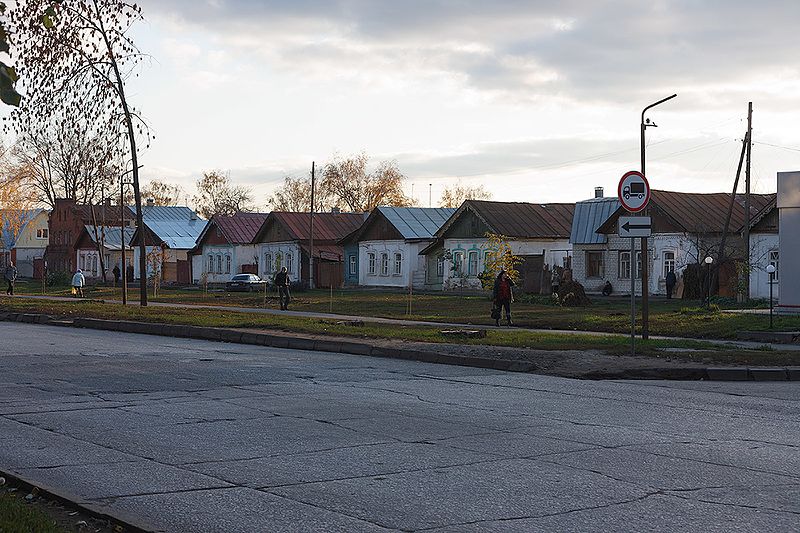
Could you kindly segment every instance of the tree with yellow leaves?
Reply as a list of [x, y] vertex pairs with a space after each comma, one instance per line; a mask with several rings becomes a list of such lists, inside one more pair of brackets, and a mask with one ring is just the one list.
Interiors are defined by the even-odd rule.
[[506, 236], [495, 234], [488, 231], [485, 235], [488, 240], [485, 248], [486, 256], [484, 270], [479, 276], [483, 289], [490, 289], [501, 270], [507, 271], [510, 278], [516, 282], [519, 282], [519, 273], [517, 268], [522, 262], [522, 258], [514, 254]]

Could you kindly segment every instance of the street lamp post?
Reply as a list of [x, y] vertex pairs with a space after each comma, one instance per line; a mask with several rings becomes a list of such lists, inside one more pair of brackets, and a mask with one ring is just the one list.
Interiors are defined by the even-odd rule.
[[775, 265], [771, 264], [766, 267], [766, 270], [769, 275], [769, 299], [770, 301], [769, 328], [773, 330], [773, 293], [774, 275], [776, 270]]
[[[647, 237], [641, 237], [641, 243], [642, 265], [642, 339], [648, 339], [649, 335], [649, 299], [648, 248]], [[640, 128], [640, 145], [641, 167], [641, 172], [646, 178], [645, 135], [645, 131], [647, 127], [656, 127], [656, 124], [645, 118], [645, 113], [650, 109], [676, 97], [677, 93], [672, 95], [647, 106], [642, 110]], [[631, 257], [631, 263], [634, 264], [635, 258]], [[641, 215], [648, 215], [644, 211]]]
[[711, 266], [713, 262], [713, 258], [711, 256], [707, 256], [704, 260], [707, 270], [707, 290], [706, 305], [707, 309], [710, 309], [711, 279], [710, 273], [711, 271]]

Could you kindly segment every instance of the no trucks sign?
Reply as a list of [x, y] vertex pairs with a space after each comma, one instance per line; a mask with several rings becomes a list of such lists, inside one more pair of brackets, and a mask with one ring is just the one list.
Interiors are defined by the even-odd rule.
[[618, 186], [618, 197], [623, 207], [628, 211], [633, 213], [642, 211], [647, 205], [650, 199], [650, 187], [648, 181], [642, 173], [637, 171], [629, 171], [622, 176]]

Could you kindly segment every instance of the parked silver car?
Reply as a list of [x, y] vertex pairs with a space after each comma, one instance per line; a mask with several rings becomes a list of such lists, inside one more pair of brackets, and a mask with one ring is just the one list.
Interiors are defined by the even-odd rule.
[[231, 291], [243, 291], [248, 292], [263, 291], [267, 282], [256, 275], [252, 274], [237, 274], [232, 277], [231, 280], [226, 283], [226, 290]]

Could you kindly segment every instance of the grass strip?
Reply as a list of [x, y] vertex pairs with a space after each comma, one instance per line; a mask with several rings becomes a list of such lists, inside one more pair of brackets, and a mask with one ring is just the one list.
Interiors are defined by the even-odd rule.
[[67, 533], [67, 530], [63, 529], [57, 525], [55, 520], [43, 511], [27, 503], [20, 497], [12, 493], [0, 493], [0, 532], [7, 533]]

